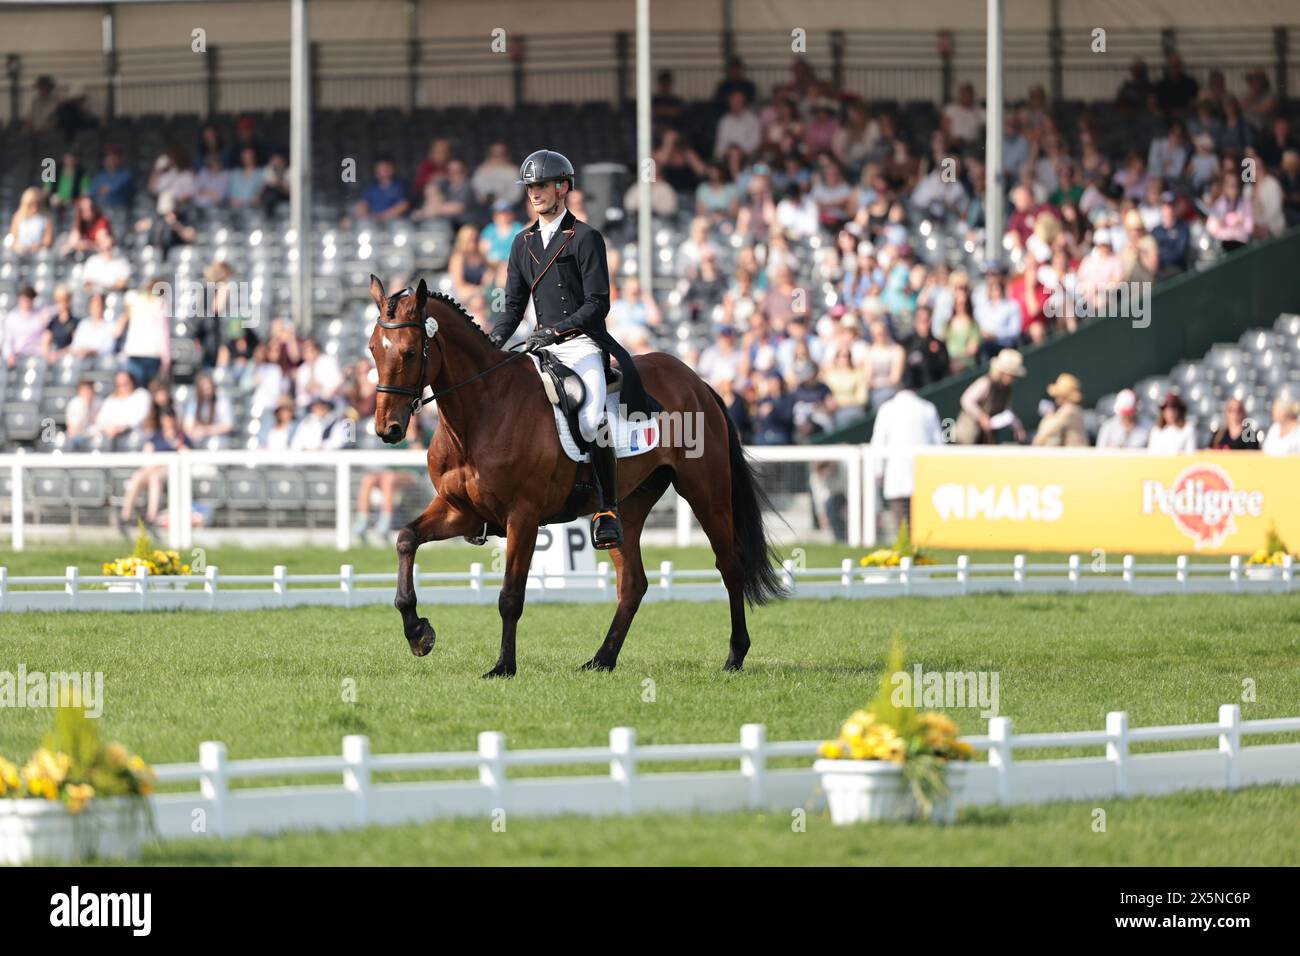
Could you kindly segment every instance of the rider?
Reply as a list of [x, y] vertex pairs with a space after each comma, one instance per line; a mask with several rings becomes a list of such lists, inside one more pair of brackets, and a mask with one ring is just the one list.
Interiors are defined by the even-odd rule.
[[530, 154], [521, 165], [519, 184], [526, 186], [530, 206], [539, 218], [515, 236], [509, 257], [503, 316], [492, 329], [491, 338], [498, 347], [505, 345], [522, 319], [530, 298], [534, 302], [537, 324], [527, 341], [527, 350], [544, 349], [579, 375], [585, 387], [585, 398], [578, 417], [582, 437], [590, 446], [599, 507], [592, 519], [592, 545], [601, 550], [620, 547], [623, 536], [617, 502], [616, 455], [605, 420], [607, 352], [617, 358], [624, 375], [621, 400], [630, 408], [643, 407], [644, 393], [631, 358], [606, 330], [605, 319], [610, 307], [610, 286], [604, 240], [599, 232], [578, 219], [565, 206], [574, 185], [575, 170], [567, 158], [556, 151], [543, 149]]

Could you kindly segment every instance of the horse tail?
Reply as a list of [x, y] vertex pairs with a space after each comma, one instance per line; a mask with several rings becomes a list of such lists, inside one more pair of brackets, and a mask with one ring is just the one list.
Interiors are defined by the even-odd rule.
[[710, 387], [711, 393], [722, 411], [728, 433], [731, 479], [731, 509], [735, 543], [743, 574], [743, 595], [751, 607], [789, 596], [789, 592], [776, 569], [781, 563], [780, 556], [768, 538], [764, 523], [764, 511], [772, 510], [771, 501], [756, 481], [753, 465], [742, 445], [738, 434], [721, 397]]

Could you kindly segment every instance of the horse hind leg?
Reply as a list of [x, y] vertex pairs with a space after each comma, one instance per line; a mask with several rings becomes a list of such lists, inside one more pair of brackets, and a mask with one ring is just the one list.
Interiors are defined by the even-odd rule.
[[640, 538], [646, 518], [654, 503], [662, 493], [662, 488], [656, 493], [642, 491], [625, 500], [620, 507], [624, 536], [622, 546], [609, 552], [617, 573], [618, 605], [602, 645], [595, 654], [581, 669], [588, 670], [611, 671], [615, 668], [620, 651], [648, 586], [640, 545]]

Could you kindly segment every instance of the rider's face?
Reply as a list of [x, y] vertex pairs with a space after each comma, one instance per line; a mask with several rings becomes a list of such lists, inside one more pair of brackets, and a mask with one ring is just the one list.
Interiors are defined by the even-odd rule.
[[559, 190], [556, 182], [549, 182], [540, 184], [530, 184], [527, 189], [530, 204], [534, 212], [551, 217], [559, 210]]

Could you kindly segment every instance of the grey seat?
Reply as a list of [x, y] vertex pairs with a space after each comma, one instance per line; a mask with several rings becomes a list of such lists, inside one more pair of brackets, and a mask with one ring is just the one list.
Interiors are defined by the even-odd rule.
[[28, 477], [26, 491], [38, 502], [58, 504], [64, 503], [68, 496], [69, 486], [68, 471], [39, 469], [32, 471]]
[[108, 495], [108, 476], [103, 469], [78, 469], [67, 473], [69, 480], [67, 499], [70, 504], [86, 507], [97, 507], [107, 503]]
[[41, 428], [38, 404], [31, 400], [17, 400], [6, 402], [3, 407], [6, 433], [10, 441], [34, 441], [40, 434]]

